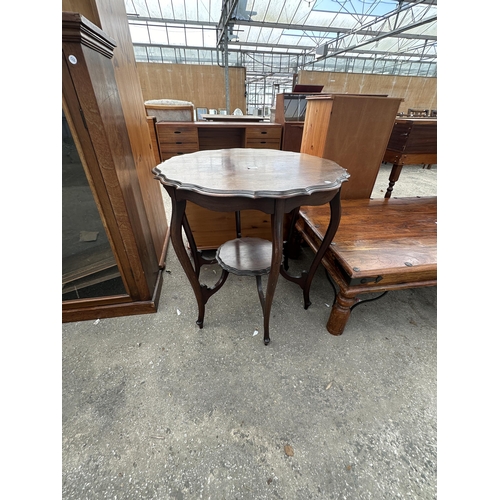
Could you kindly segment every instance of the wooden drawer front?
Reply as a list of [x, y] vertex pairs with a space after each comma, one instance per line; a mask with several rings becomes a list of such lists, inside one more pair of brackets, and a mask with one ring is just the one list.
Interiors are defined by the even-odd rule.
[[246, 137], [247, 141], [254, 139], [274, 139], [281, 140], [281, 126], [279, 127], [246, 127]]
[[197, 143], [178, 141], [177, 143], [160, 143], [160, 149], [162, 153], [179, 153], [194, 152], [200, 150]]
[[196, 127], [182, 125], [182, 124], [169, 125], [158, 123], [157, 126], [157, 131], [158, 139], [162, 160], [163, 161], [177, 155], [182, 154], [195, 152], [199, 150], [198, 137], [198, 132]]
[[176, 126], [157, 124], [158, 139], [160, 143], [176, 144], [180, 142], [183, 143], [198, 143], [198, 132], [196, 127]]
[[162, 161], [164, 161], [173, 157], [181, 155], [187, 153], [196, 152], [194, 151], [179, 152], [167, 151], [161, 151], [161, 157]]
[[280, 149], [280, 139], [271, 139], [263, 138], [261, 139], [251, 139], [246, 141], [246, 148], [255, 148], [260, 149], [258, 148], [273, 149]]

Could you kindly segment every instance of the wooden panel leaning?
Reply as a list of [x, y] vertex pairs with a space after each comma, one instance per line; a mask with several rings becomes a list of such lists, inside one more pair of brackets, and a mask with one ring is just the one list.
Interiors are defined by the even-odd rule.
[[[437, 285], [437, 197], [416, 197], [409, 198], [343, 200], [341, 221], [336, 234], [322, 261], [327, 271], [332, 277], [339, 289], [327, 323], [327, 330], [334, 335], [342, 334], [350, 316], [352, 308], [361, 300], [357, 297], [363, 294]], [[309, 246], [316, 252], [326, 231], [328, 220], [328, 206], [302, 207], [299, 219], [296, 226]]]
[[164, 266], [169, 239], [169, 229], [164, 208], [161, 189], [157, 189], [150, 174], [151, 170], [156, 163], [154, 155], [154, 143], [151, 143], [150, 133], [144, 117], [144, 100], [134, 55], [134, 50], [127, 18], [125, 2], [121, 1], [81, 0], [62, 0], [62, 11], [79, 12], [116, 42], [117, 46], [112, 57], [114, 72], [133, 156], [138, 179], [147, 216], [147, 222], [144, 221], [144, 227], [149, 226], [153, 238], [159, 266]]
[[349, 180], [342, 188], [341, 199], [370, 198], [393, 127], [395, 118], [402, 99], [382, 96], [346, 94], [325, 94], [307, 97], [307, 108], [300, 152], [333, 160], [347, 170], [351, 176]]

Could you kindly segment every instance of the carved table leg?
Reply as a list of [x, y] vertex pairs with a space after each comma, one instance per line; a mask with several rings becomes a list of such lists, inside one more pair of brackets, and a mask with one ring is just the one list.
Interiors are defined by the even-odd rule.
[[285, 270], [289, 270], [289, 263], [287, 259], [296, 257], [298, 253], [299, 240], [297, 231], [295, 229], [295, 224], [297, 220], [300, 209], [300, 205], [291, 211], [289, 219], [289, 224], [287, 229], [286, 242], [285, 240], [283, 251], [284, 255], [283, 266]]
[[272, 239], [273, 243], [272, 252], [271, 268], [269, 273], [265, 299], [265, 303], [263, 308], [264, 316], [264, 342], [267, 346], [270, 342], [269, 331], [269, 323], [271, 307], [278, 279], [279, 278], [283, 255], [283, 229], [284, 207], [285, 203], [284, 200], [276, 200], [274, 214], [271, 215]]
[[196, 275], [198, 279], [200, 274], [201, 266], [205, 264], [216, 264], [216, 259], [206, 259], [202, 254], [197, 248], [186, 214], [184, 214], [182, 221], [182, 226], [186, 235], [192, 254], [194, 265]]
[[[205, 310], [205, 305], [210, 297], [220, 289], [225, 282], [228, 276], [228, 272], [223, 270], [221, 276], [216, 284], [210, 288], [205, 285], [200, 284], [199, 279], [200, 266], [204, 263], [211, 263], [213, 262], [202, 258], [199, 254], [185, 215], [186, 204], [185, 200], [177, 200], [175, 194], [175, 189], [164, 186], [172, 199], [171, 241], [180, 263], [193, 289], [198, 305], [198, 317], [196, 324], [202, 329], [203, 325]], [[194, 268], [184, 243], [182, 233], [183, 227], [189, 240], [193, 256], [194, 264]]]
[[298, 277], [289, 275], [283, 265], [280, 270], [281, 275], [288, 280], [297, 284], [303, 289], [304, 308], [307, 309], [311, 304], [309, 293], [312, 282], [317, 269], [322, 260], [323, 257], [331, 243], [340, 223], [341, 214], [340, 189], [329, 204], [330, 206], [330, 221], [321, 244], [316, 253], [308, 271], [302, 271], [302, 275]]
[[[201, 289], [197, 275], [197, 270], [194, 269], [184, 244], [182, 234], [183, 223], [185, 214], [186, 204], [185, 200], [179, 201], [176, 199], [175, 192], [172, 188], [167, 188], [172, 200], [171, 237], [171, 241], [177, 256], [191, 285], [196, 297], [199, 313], [197, 323], [202, 329], [205, 310], [205, 302], [203, 299]], [[196, 254], [196, 248], [192, 249], [193, 254]]]
[[331, 243], [340, 223], [341, 216], [340, 189], [330, 202], [330, 222], [321, 244], [311, 264], [306, 280], [305, 285], [303, 289], [304, 307], [306, 309], [310, 306], [309, 291], [316, 271], [323, 258], [323, 257]]
[[356, 297], [349, 297], [345, 295], [340, 291], [337, 296], [329, 317], [326, 328], [333, 335], [341, 335], [343, 332], [351, 314], [351, 309], [356, 302]]
[[385, 198], [390, 198], [395, 184], [398, 180], [404, 164], [400, 164], [394, 163], [389, 177], [389, 185], [384, 197]]

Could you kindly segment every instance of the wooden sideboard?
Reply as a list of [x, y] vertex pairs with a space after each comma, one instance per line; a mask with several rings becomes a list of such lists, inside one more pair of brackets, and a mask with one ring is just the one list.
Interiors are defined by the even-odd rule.
[[[222, 121], [214, 122], [207, 121], [189, 122], [158, 122], [153, 117], [154, 127], [150, 126], [152, 144], [157, 144], [157, 154], [162, 162], [176, 156], [199, 151], [238, 148], [270, 149], [281, 150], [281, 144], [282, 126], [277, 123], [255, 122], [226, 122]], [[186, 210], [191, 228], [198, 249], [203, 250], [218, 248], [221, 244], [236, 237], [236, 219], [234, 213], [212, 211], [189, 202]], [[241, 233], [242, 237], [257, 237], [272, 240], [270, 216], [257, 210], [243, 210], [240, 214]]]
[[437, 118], [410, 118], [406, 119], [396, 119], [392, 131], [383, 160], [394, 164], [389, 177], [389, 185], [384, 198], [390, 198], [395, 184], [399, 178], [401, 172], [404, 165], [425, 164], [437, 164]]

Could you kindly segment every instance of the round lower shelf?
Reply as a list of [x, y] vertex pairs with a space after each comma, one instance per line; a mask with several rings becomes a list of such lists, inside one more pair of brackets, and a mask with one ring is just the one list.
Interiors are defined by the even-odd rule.
[[272, 254], [272, 242], [261, 238], [244, 237], [231, 240], [226, 242], [218, 248], [216, 255], [216, 259], [221, 267], [231, 273], [242, 276], [256, 276], [268, 274], [271, 268]]

